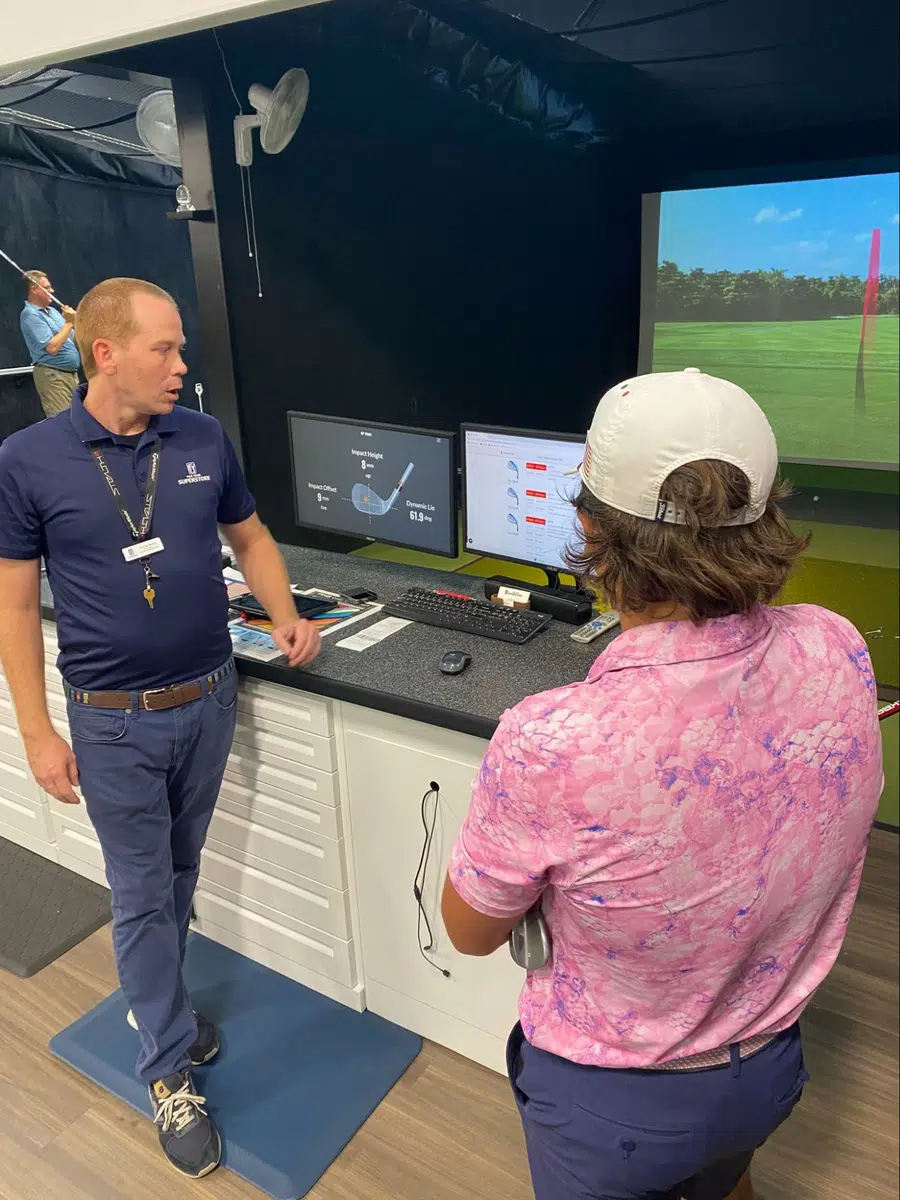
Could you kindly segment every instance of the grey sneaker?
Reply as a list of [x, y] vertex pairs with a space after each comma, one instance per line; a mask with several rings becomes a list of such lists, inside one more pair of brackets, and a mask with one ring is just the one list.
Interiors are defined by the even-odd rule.
[[[197, 1021], [198, 1035], [196, 1042], [190, 1048], [188, 1052], [192, 1067], [198, 1067], [207, 1064], [215, 1057], [220, 1048], [220, 1041], [218, 1031], [214, 1023], [200, 1013], [194, 1012]], [[131, 1010], [129, 1010], [126, 1019], [130, 1027], [136, 1031], [138, 1027], [137, 1022]]]
[[203, 1106], [207, 1101], [197, 1093], [189, 1072], [178, 1072], [151, 1083], [148, 1089], [153, 1110], [154, 1123], [159, 1127], [158, 1138], [164, 1153], [170, 1164], [183, 1174], [193, 1178], [200, 1178], [209, 1174], [219, 1165], [221, 1158], [221, 1142], [217, 1129]]

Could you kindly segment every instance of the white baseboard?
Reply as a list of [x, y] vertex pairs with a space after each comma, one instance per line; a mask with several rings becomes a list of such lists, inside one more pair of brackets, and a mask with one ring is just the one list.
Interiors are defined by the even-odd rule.
[[506, 1075], [506, 1040], [496, 1037], [461, 1020], [370, 979], [366, 983], [366, 997], [369, 1010], [436, 1043], [501, 1074]]

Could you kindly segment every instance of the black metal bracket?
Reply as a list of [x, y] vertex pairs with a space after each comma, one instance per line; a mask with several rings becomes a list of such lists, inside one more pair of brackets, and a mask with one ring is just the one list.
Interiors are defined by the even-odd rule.
[[198, 209], [171, 211], [166, 214], [167, 218], [172, 220], [193, 221], [211, 223], [215, 223], [215, 211], [211, 208]]

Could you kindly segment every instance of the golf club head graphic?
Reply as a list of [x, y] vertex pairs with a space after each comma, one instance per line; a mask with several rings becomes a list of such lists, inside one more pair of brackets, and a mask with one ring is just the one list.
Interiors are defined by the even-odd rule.
[[518, 506], [519, 498], [517, 493], [511, 486], [507, 490], [507, 495], [511, 502]]
[[399, 495], [414, 469], [414, 463], [409, 463], [396, 487], [388, 498], [384, 499], [366, 483], [357, 483], [353, 485], [351, 496], [352, 503], [359, 512], [374, 516], [383, 516], [390, 512]]
[[507, 520], [511, 527], [510, 532], [517, 534], [519, 531], [519, 524], [518, 520], [514, 514], [510, 512], [507, 517]]

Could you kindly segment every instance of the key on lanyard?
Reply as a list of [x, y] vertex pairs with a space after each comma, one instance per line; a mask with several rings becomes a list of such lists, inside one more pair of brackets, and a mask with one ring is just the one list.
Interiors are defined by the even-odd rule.
[[145, 572], [145, 587], [143, 595], [149, 607], [153, 610], [156, 592], [153, 586], [153, 581], [159, 580], [159, 576], [152, 572], [149, 565], [145, 564], [144, 568]]

